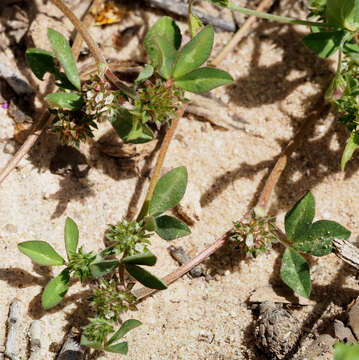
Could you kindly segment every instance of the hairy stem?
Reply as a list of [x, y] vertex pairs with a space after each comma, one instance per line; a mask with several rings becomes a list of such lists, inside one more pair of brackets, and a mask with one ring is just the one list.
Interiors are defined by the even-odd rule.
[[[28, 136], [26, 140], [19, 149], [14, 156], [5, 167], [1, 170], [0, 175], [0, 184], [4, 181], [9, 174], [13, 171], [23, 158], [30, 150], [44, 130], [50, 121], [50, 113], [46, 110], [40, 114], [38, 119], [34, 124], [32, 133]], [[77, 33], [73, 44], [72, 50], [74, 58], [77, 59], [79, 55], [83, 41], [83, 39], [80, 33]], [[90, 26], [93, 18], [91, 14], [91, 10], [99, 7], [103, 0], [95, 0], [91, 6], [90, 10], [84, 19], [84, 25], [86, 28]]]
[[[257, 18], [256, 16], [250, 16], [243, 24], [241, 27], [232, 38], [219, 53], [211, 63], [212, 66], [217, 66], [234, 48], [243, 38], [246, 34], [252, 25], [256, 22]], [[274, 0], [263, 0], [257, 8], [259, 12], [269, 9], [273, 4]]]
[[178, 117], [173, 120], [171, 126], [167, 131], [161, 146], [154, 170], [145, 199], [139, 214], [137, 218], [137, 222], [141, 220], [146, 216], [147, 216], [151, 200], [152, 200], [153, 193], [157, 183], [160, 177], [163, 165], [169, 146], [174, 134], [178, 124], [180, 117], [182, 117], [186, 107], [184, 104], [177, 112]]
[[229, 3], [227, 7], [228, 9], [252, 16], [254, 16], [265, 19], [282, 23], [304, 25], [322, 27], [334, 27], [333, 25], [326, 23], [309, 21], [298, 19], [282, 16], [274, 15], [259, 11], [241, 7], [232, 3]]
[[81, 35], [88, 46], [90, 51], [94, 57], [97, 63], [99, 70], [101, 76], [105, 75], [110, 82], [112, 83], [120, 90], [128, 96], [132, 98], [136, 98], [136, 93], [126, 85], [110, 70], [104, 57], [98, 46], [90, 34], [87, 28], [61, 0], [51, 0], [54, 5], [60, 9], [64, 14], [72, 23], [77, 30]]

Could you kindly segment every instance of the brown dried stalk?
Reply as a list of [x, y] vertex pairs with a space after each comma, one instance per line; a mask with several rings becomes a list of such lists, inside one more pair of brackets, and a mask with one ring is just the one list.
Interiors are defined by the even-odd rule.
[[114, 84], [117, 88], [132, 98], [136, 96], [135, 92], [122, 82], [111, 70], [108, 66], [106, 60], [103, 55], [95, 41], [93, 39], [86, 27], [75, 15], [61, 0], [51, 0], [52, 3], [67, 17], [72, 23], [76, 29], [81, 35], [88, 46], [90, 51], [94, 57], [97, 63], [101, 78], [104, 74], [110, 82]]
[[173, 120], [171, 126], [166, 133], [162, 143], [158, 157], [156, 163], [149, 187], [147, 192], [146, 197], [137, 219], [138, 221], [143, 219], [147, 214], [148, 210], [153, 194], [156, 185], [160, 177], [163, 165], [169, 146], [179, 122], [180, 117], [182, 116], [185, 110], [185, 106], [181, 107], [177, 112], [178, 117]]

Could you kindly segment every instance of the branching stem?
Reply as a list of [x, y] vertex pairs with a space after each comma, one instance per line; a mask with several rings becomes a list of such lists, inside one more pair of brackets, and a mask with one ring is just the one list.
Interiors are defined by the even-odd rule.
[[[302, 143], [308, 130], [312, 127], [315, 121], [327, 110], [329, 105], [325, 105], [323, 97], [321, 97], [319, 104], [316, 104], [315, 109], [307, 118], [299, 132], [296, 135], [289, 143], [277, 161], [267, 180], [259, 198], [256, 208], [261, 208], [264, 215], [267, 212], [272, 194], [277, 183], [287, 163], [289, 157]], [[196, 256], [189, 262], [163, 278], [163, 281], [168, 285], [182, 276], [211, 255], [224, 245], [232, 232], [232, 228], [222, 236]], [[146, 288], [141, 288], [134, 293], [138, 301], [143, 298], [144, 298], [156, 291], [154, 290]], [[244, 221], [248, 213], [240, 220]]]

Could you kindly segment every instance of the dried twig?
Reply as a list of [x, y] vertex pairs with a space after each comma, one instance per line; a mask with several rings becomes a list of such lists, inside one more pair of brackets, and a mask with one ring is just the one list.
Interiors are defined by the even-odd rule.
[[83, 360], [85, 356], [85, 354], [86, 348], [80, 345], [80, 332], [79, 330], [75, 328], [71, 328], [71, 329], [67, 336], [63, 346], [57, 358], [57, 360]]
[[345, 262], [350, 265], [359, 270], [359, 249], [346, 240], [338, 239], [334, 239], [333, 241], [334, 251], [337, 256]]
[[40, 320], [36, 320], [32, 322], [32, 323], [29, 330], [30, 344], [30, 356], [28, 360], [42, 360], [41, 337], [41, 322]]
[[[211, 63], [212, 66], [217, 66], [234, 48], [246, 35], [250, 28], [256, 23], [257, 19], [254, 15], [248, 18], [237, 32], [216, 57]], [[264, 11], [268, 10], [271, 6], [275, 0], [263, 0], [260, 4], [257, 9], [257, 11]]]
[[[146, 0], [147, 3], [153, 7], [168, 11], [172, 13], [180, 16], [187, 17], [188, 15], [188, 5], [181, 2], [170, 0]], [[194, 9], [193, 13], [199, 17], [203, 23], [212, 25], [215, 27], [224, 31], [232, 32], [236, 31], [236, 24], [232, 21], [210, 16], [200, 10]]]
[[[39, 115], [39, 119], [35, 121], [32, 132], [13, 157], [9, 162], [0, 172], [0, 184], [4, 181], [9, 174], [13, 171], [23, 158], [30, 150], [50, 122], [50, 113], [46, 110]], [[77, 59], [79, 55], [81, 48], [83, 40], [81, 35], [77, 34], [75, 38], [73, 47], [72, 49], [75, 59]], [[90, 11], [85, 17], [84, 22], [85, 27], [89, 27], [93, 18]], [[91, 9], [96, 8], [100, 5], [103, 0], [94, 0]]]
[[20, 318], [22, 310], [22, 303], [15, 298], [10, 305], [10, 309], [8, 319], [8, 330], [6, 343], [5, 348], [5, 356], [12, 360], [17, 360], [18, 358], [16, 340], [17, 342], [17, 335], [18, 325]]

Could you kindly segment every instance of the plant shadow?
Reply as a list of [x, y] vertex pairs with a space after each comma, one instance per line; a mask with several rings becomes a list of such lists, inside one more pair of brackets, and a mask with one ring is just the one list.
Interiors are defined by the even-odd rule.
[[[253, 108], [268, 104], [273, 104], [285, 100], [292, 92], [305, 83], [309, 82], [321, 88], [325, 87], [327, 83], [327, 79], [333, 77], [333, 72], [330, 65], [332, 61], [327, 59], [322, 59], [317, 56], [310, 50], [303, 45], [301, 41], [305, 34], [296, 31], [294, 27], [276, 23], [262, 22], [255, 28], [255, 36], [252, 37], [253, 41], [253, 48], [247, 74], [236, 79], [234, 84], [226, 87], [227, 93], [233, 103], [246, 108]], [[267, 52], [275, 49], [275, 55], [281, 54], [277, 61], [271, 64], [267, 65], [263, 56], [269, 57]], [[310, 101], [303, 101], [303, 103], [310, 103]], [[265, 50], [269, 45], [269, 49]]]

